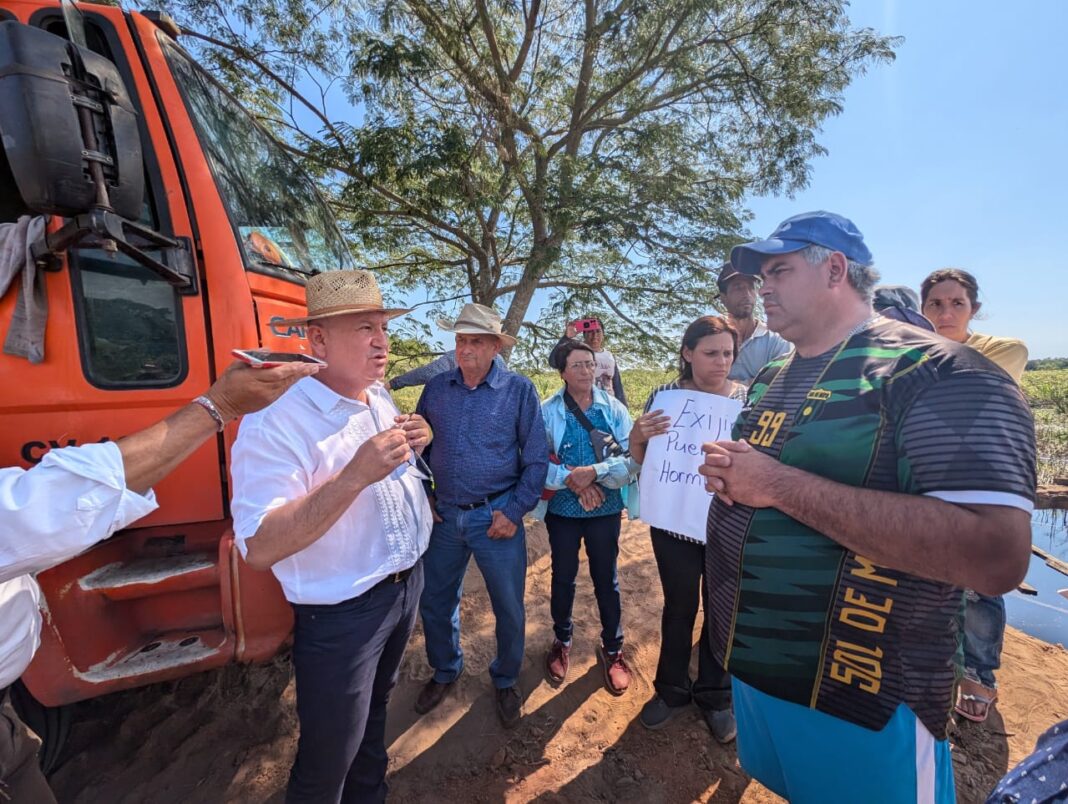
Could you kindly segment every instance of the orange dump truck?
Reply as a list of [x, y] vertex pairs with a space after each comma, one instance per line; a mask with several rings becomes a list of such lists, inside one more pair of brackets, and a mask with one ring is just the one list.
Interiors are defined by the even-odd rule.
[[[27, 244], [48, 304], [41, 363], [0, 353], [0, 465], [32, 466], [51, 448], [114, 439], [143, 428], [202, 392], [228, 363], [235, 346], [300, 351], [304, 332], [276, 322], [303, 314], [304, 280], [317, 270], [351, 267], [351, 259], [328, 206], [288, 154], [177, 42], [178, 30], [165, 15], [141, 14], [107, 6], [0, 0], [0, 224], [26, 216], [48, 215], [47, 232]], [[224, 665], [267, 659], [288, 639], [292, 617], [272, 576], [248, 569], [234, 546], [229, 515], [228, 462], [236, 426], [230, 425], [156, 488], [160, 510], [79, 556], [38, 576], [46, 604], [41, 648], [23, 677], [22, 704], [51, 707]], [[18, 280], [0, 301], [0, 340], [8, 333], [20, 293]], [[20, 292], [32, 292], [26, 271]]]

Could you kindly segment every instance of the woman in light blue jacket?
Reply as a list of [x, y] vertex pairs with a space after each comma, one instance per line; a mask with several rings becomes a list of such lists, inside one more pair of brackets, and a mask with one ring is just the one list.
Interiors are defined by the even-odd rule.
[[560, 684], [567, 673], [573, 628], [572, 614], [579, 563], [579, 544], [584, 541], [602, 626], [601, 643], [598, 653], [603, 665], [605, 686], [611, 694], [622, 695], [630, 685], [632, 675], [624, 659], [620, 595], [616, 568], [622, 512], [625, 506], [624, 491], [634, 480], [637, 467], [626, 452], [631, 419], [625, 405], [594, 385], [595, 355], [587, 344], [573, 342], [562, 345], [555, 358], [565, 386], [541, 405], [552, 457], [545, 487], [553, 495], [542, 508], [550, 542], [552, 567], [551, 606], [555, 639], [545, 658], [546, 675], [551, 683]]

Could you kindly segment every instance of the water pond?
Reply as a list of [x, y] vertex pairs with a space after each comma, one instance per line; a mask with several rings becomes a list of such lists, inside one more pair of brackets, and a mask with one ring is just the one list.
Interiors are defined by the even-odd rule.
[[[1043, 559], [1032, 554], [1026, 582], [1039, 591], [1036, 596], [1025, 595], [1016, 590], [1005, 597], [1008, 623], [1025, 632], [1043, 640], [1068, 646], [1068, 600], [1057, 592], [1068, 588], [1068, 576], [1048, 567]], [[1032, 540], [1034, 545], [1068, 563], [1068, 511], [1062, 510], [1035, 511], [1032, 521]]]

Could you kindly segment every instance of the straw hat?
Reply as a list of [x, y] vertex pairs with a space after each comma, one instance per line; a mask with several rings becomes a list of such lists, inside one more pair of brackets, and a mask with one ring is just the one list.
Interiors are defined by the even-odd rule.
[[476, 303], [468, 303], [463, 308], [458, 318], [454, 322], [443, 319], [436, 321], [440, 329], [458, 334], [486, 334], [496, 336], [506, 347], [516, 344], [516, 338], [503, 332], [500, 315], [492, 308]]
[[392, 318], [409, 313], [409, 309], [384, 309], [381, 293], [374, 275], [365, 270], [323, 272], [312, 277], [307, 281], [305, 290], [308, 316], [285, 320], [279, 323], [286, 325], [305, 324], [314, 320], [352, 313], [367, 312], [381, 312]]

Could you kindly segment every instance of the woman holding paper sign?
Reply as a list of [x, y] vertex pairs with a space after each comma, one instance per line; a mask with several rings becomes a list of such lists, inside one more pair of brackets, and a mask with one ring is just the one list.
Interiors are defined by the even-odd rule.
[[[642, 724], [651, 729], [661, 728], [693, 702], [699, 707], [713, 736], [721, 743], [729, 743], [736, 736], [736, 724], [731, 708], [730, 676], [714, 661], [707, 622], [702, 623], [698, 652], [698, 675], [696, 681], [690, 681], [689, 668], [693, 631], [700, 600], [707, 613], [708, 599], [703, 577], [705, 545], [677, 533], [651, 526], [652, 545], [662, 585], [664, 600], [660, 653], [654, 685], [657, 695], [643, 707], [640, 717]], [[738, 351], [738, 332], [722, 317], [704, 316], [691, 323], [684, 333], [680, 350], [678, 379], [654, 389], [630, 432], [630, 449], [635, 462], [644, 462], [648, 440], [667, 433], [673, 423], [663, 410], [651, 410], [657, 392], [673, 390], [696, 391], [745, 400], [746, 387], [727, 378]]]
[[550, 463], [545, 489], [553, 492], [544, 515], [551, 549], [551, 612], [555, 638], [545, 658], [545, 674], [551, 683], [561, 684], [568, 670], [573, 627], [572, 616], [581, 542], [585, 547], [601, 621], [601, 644], [597, 652], [603, 667], [605, 687], [614, 695], [622, 695], [631, 683], [631, 673], [624, 658], [620, 595], [617, 574], [618, 543], [624, 499], [621, 490], [633, 482], [635, 467], [626, 451], [631, 419], [625, 405], [595, 385], [596, 358], [590, 346], [573, 341], [562, 345], [555, 353], [556, 365], [566, 385], [541, 405], [548, 441], [555, 460]]

